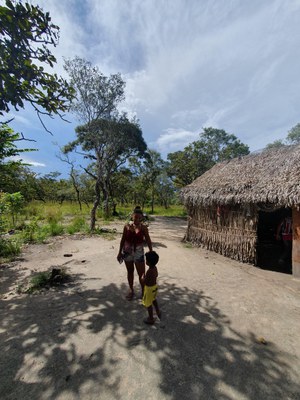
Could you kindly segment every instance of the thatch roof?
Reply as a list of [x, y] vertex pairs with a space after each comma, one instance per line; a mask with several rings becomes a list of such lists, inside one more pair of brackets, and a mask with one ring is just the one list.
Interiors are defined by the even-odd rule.
[[282, 206], [291, 206], [300, 204], [300, 145], [286, 146], [275, 149], [265, 150], [257, 154], [252, 154], [217, 164], [190, 184], [182, 189], [181, 196], [184, 203], [188, 206], [200, 205], [205, 206], [216, 204], [242, 204], [271, 203]]

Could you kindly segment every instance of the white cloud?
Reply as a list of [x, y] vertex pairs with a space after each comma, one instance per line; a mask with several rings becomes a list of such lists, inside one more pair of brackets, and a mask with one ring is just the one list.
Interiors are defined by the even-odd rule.
[[300, 4], [299, 0], [244, 1], [240, 0], [211, 0], [207, 2], [196, 0], [129, 0], [87, 0], [80, 2], [76, 0], [39, 0], [38, 4], [51, 13], [53, 22], [60, 26], [60, 42], [55, 51], [58, 61], [55, 71], [59, 74], [64, 74], [62, 57], [81, 56], [96, 64], [106, 75], [120, 71], [126, 81], [126, 101], [122, 109], [139, 118], [147, 143], [163, 152], [181, 150], [189, 143], [196, 139], [203, 127], [212, 126], [234, 134], [253, 149], [262, 147], [270, 141], [286, 136], [287, 131], [299, 121], [300, 93], [299, 79], [300, 61]]
[[13, 119], [14, 121], [15, 122], [19, 124], [24, 125], [27, 127], [28, 127], [32, 126], [32, 122], [30, 118], [31, 117], [26, 117], [23, 115], [16, 113], [11, 113], [8, 115], [8, 119]]
[[44, 163], [38, 162], [31, 159], [26, 156], [14, 156], [9, 158], [9, 159], [15, 161], [21, 161], [26, 164], [28, 164], [33, 167], [46, 167], [46, 164]]
[[169, 128], [164, 132], [160, 135], [156, 142], [157, 146], [161, 152], [166, 154], [172, 152], [179, 150], [183, 150], [185, 146], [199, 138], [199, 131], [195, 132], [188, 131], [183, 129], [175, 129]]

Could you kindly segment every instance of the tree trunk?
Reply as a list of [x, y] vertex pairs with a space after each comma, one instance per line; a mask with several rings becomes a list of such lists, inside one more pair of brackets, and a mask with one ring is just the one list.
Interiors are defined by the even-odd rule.
[[95, 200], [93, 204], [93, 206], [91, 210], [90, 225], [90, 230], [93, 231], [95, 230], [96, 216], [96, 212], [98, 207], [100, 203], [100, 183], [98, 178], [95, 185]]
[[152, 190], [151, 199], [151, 212], [153, 215], [154, 211], [154, 190]]
[[80, 197], [80, 191], [79, 191], [77, 183], [75, 177], [73, 169], [73, 166], [70, 173], [70, 174], [72, 181], [74, 189], [75, 189], [77, 201], [79, 205], [80, 211], [82, 211], [82, 205]]

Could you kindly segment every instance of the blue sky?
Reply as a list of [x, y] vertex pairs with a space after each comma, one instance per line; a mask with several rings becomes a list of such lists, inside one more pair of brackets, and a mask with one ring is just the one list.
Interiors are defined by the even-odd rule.
[[[253, 151], [263, 148], [266, 144], [286, 137], [288, 131], [300, 121], [300, 0], [67, 0], [42, 0], [37, 2], [32, 0], [32, 4], [38, 4], [52, 16], [52, 21], [60, 27], [60, 43], [53, 51], [58, 61], [54, 72], [67, 77], [63, 67], [63, 57], [70, 58], [79, 56], [93, 62], [105, 75], [120, 72], [126, 83], [126, 100], [121, 107], [139, 119], [145, 140], [150, 148], [159, 151], [165, 159], [168, 153], [183, 149], [186, 145], [197, 139], [203, 127], [213, 126], [234, 134]], [[33, 163], [35, 171], [43, 174], [52, 171], [67, 171], [67, 166], [57, 159], [58, 147], [55, 143], [61, 146], [75, 138], [74, 129], [78, 123], [72, 115], [68, 116], [72, 123], [68, 124], [58, 119], [44, 121], [54, 136], [45, 132], [32, 110], [28, 109], [14, 114], [13, 127], [29, 138], [37, 140], [36, 146], [40, 151], [28, 154], [22, 158]]]

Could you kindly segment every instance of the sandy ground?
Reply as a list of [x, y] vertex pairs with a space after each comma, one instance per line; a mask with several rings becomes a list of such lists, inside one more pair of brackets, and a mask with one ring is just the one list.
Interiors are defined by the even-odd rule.
[[[123, 299], [127, 291], [125, 266], [117, 264], [116, 257], [122, 226], [116, 224], [116, 238], [110, 241], [99, 237], [85, 238], [81, 237], [57, 238], [48, 244], [28, 246], [21, 258], [12, 264], [1, 266], [0, 309], [0, 396], [1, 400], [38, 399], [72, 400], [109, 399], [166, 399], [279, 400], [300, 399], [300, 280], [288, 275], [262, 270], [249, 265], [239, 263], [202, 249], [188, 247], [181, 241], [186, 229], [185, 219], [156, 217], [149, 227], [155, 250], [160, 254], [159, 271], [159, 301], [164, 317], [152, 327], [142, 323], [146, 313], [138, 298], [130, 302]], [[35, 295], [17, 294], [16, 289], [31, 272], [65, 266], [72, 277], [71, 283]], [[139, 294], [139, 285], [135, 279], [135, 289]]]

